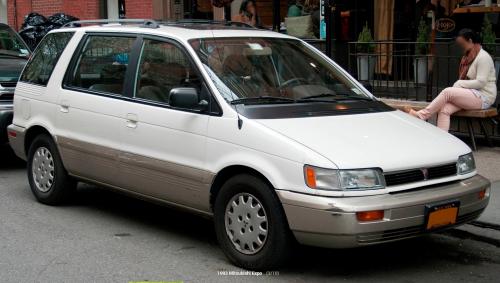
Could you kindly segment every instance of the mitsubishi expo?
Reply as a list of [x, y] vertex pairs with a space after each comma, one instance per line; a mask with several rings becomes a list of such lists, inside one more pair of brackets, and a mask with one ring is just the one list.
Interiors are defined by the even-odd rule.
[[213, 218], [218, 240], [223, 251], [234, 264], [247, 269], [268, 270], [280, 266], [294, 251], [294, 243], [333, 248], [348, 248], [383, 243], [418, 236], [463, 224], [478, 218], [488, 204], [491, 182], [477, 174], [471, 149], [455, 137], [429, 124], [388, 106], [376, 98], [332, 60], [303, 41], [286, 35], [227, 22], [173, 22], [161, 23], [150, 20], [122, 21], [81, 21], [50, 32], [42, 41], [24, 69], [14, 94], [14, 120], [7, 130], [10, 142], [17, 155], [27, 160], [28, 181], [38, 202], [56, 206], [74, 193], [77, 182], [89, 182], [145, 199], [177, 207]]

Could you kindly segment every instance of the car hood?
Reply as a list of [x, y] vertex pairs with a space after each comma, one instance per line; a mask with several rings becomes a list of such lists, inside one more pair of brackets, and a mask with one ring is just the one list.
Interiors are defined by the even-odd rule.
[[6, 57], [0, 55], [0, 82], [13, 81], [17, 81], [24, 67], [27, 62], [27, 59], [21, 58], [17, 59], [19, 58]]
[[282, 134], [300, 143], [330, 160], [341, 169], [368, 168], [380, 168], [386, 172], [424, 167], [455, 162], [460, 155], [470, 152], [470, 148], [457, 138], [430, 124], [408, 115], [400, 111], [385, 112], [351, 115], [315, 117], [287, 119], [266, 119], [256, 120], [261, 124]]

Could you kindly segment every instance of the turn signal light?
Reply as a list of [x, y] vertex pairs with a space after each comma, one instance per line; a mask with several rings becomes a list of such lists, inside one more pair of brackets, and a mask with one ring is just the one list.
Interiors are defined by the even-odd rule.
[[358, 212], [356, 214], [358, 221], [374, 221], [383, 219], [384, 215], [384, 211], [382, 210], [378, 210], [374, 211], [370, 211]]
[[486, 189], [481, 190], [478, 194], [478, 199], [481, 200], [485, 198], [486, 194]]
[[313, 168], [309, 166], [305, 166], [304, 168], [305, 172], [306, 183], [308, 186], [309, 187], [313, 189], [316, 188], [316, 176], [315, 172]]

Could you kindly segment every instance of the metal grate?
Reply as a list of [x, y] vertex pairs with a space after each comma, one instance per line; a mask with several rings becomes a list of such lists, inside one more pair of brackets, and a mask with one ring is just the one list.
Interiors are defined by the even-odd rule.
[[415, 182], [452, 176], [457, 174], [457, 170], [455, 162], [450, 164], [422, 169], [415, 169], [398, 172], [384, 174], [385, 179], [387, 187], [394, 186], [409, 183]]
[[5, 94], [1, 94], [0, 97], [0, 101], [12, 101], [14, 96], [14, 94], [12, 93], [3, 93]]
[[457, 174], [457, 166], [454, 162], [453, 164], [450, 164], [437, 167], [433, 167], [428, 169], [428, 179], [433, 179], [445, 177], [455, 175]]
[[17, 83], [18, 82], [0, 82], [0, 86], [1, 86], [5, 88], [7, 88], [16, 87]]

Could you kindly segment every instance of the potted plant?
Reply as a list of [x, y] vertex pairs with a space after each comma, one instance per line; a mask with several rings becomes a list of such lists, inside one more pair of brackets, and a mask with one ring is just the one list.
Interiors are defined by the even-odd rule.
[[428, 75], [428, 56], [429, 50], [430, 32], [429, 27], [423, 18], [419, 22], [417, 38], [416, 43], [414, 69], [414, 79], [415, 83], [420, 84], [426, 84]]
[[481, 32], [481, 36], [483, 45], [483, 49], [489, 53], [493, 58], [494, 61], [496, 74], [498, 75], [500, 71], [500, 58], [495, 58], [495, 53], [496, 45], [495, 47], [496, 40], [496, 36], [494, 31], [493, 30], [492, 25], [488, 17], [486, 16], [484, 20]]
[[357, 61], [358, 79], [362, 81], [372, 80], [374, 76], [376, 58], [374, 54], [375, 48], [375, 44], [370, 30], [366, 22], [365, 25], [359, 35], [356, 46], [357, 52]]

